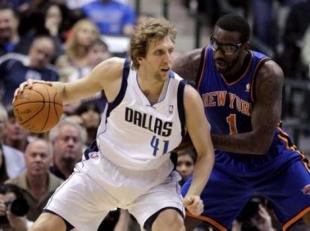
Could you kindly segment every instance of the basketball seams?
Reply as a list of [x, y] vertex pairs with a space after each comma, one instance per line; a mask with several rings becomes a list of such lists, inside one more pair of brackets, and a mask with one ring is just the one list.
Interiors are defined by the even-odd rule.
[[[17, 104], [15, 104], [15, 107], [21, 106], [25, 104], [41, 103], [43, 102], [41, 101], [32, 101], [30, 102], [25, 102]], [[58, 106], [64, 106], [61, 104], [56, 102], [50, 101], [43, 101], [46, 103], [54, 104]]]
[[[63, 106], [61, 99], [57, 91], [51, 87], [47, 85], [43, 84], [36, 84], [30, 89], [25, 88], [26, 95], [22, 98], [22, 92], [20, 98], [17, 97], [13, 105], [17, 120], [24, 128], [32, 132], [38, 133], [45, 132], [51, 129], [58, 122], [61, 117]], [[23, 113], [29, 108], [30, 112], [19, 117], [19, 113]]]
[[60, 104], [56, 103], [57, 92], [54, 96], [53, 102], [54, 106], [53, 108], [57, 117], [57, 121], [58, 120], [60, 119], [60, 115], [58, 113], [56, 106]]
[[[46, 105], [45, 96], [44, 97], [43, 95], [44, 109], [45, 107], [46, 106], [48, 106], [47, 116], [45, 120], [45, 122], [42, 127], [41, 130], [44, 130], [46, 127], [47, 123], [50, 118], [50, 110], [51, 106], [50, 108], [50, 103], [49, 103]], [[47, 88], [46, 85], [43, 85], [44, 89], [45, 89], [46, 93], [45, 95], [47, 95], [49, 101], [50, 101], [50, 93]]]

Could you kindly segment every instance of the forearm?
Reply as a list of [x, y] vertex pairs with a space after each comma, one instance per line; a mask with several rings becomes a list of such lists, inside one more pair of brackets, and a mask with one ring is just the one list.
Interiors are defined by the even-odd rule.
[[195, 166], [193, 174], [192, 179], [191, 185], [187, 193], [187, 195], [200, 195], [208, 180], [212, 170], [214, 163], [214, 158], [213, 149], [212, 151], [210, 147], [208, 154], [200, 155], [197, 160]]
[[214, 147], [214, 148], [222, 151], [245, 154], [265, 154], [270, 146], [271, 145], [272, 137], [268, 137], [261, 135], [256, 134], [249, 132], [250, 133], [246, 133], [234, 135], [218, 135], [212, 134], [211, 136]]
[[85, 93], [85, 89], [81, 89], [81, 88], [79, 85], [71, 83], [70, 84], [61, 82], [49, 82], [52, 84], [53, 88], [55, 88], [61, 97], [63, 101], [63, 103], [78, 102], [82, 99], [85, 98], [87, 98], [89, 94], [85, 94], [88, 92]]

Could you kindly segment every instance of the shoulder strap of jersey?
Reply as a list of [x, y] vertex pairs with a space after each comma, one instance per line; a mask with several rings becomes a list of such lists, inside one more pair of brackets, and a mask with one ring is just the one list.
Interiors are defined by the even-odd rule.
[[126, 57], [123, 67], [122, 81], [120, 90], [118, 94], [114, 100], [114, 101], [110, 103], [108, 109], [107, 113], [107, 117], [114, 108], [118, 105], [119, 105], [123, 98], [124, 98], [128, 83], [128, 78], [130, 71], [130, 60], [127, 58]]
[[182, 133], [181, 133], [183, 137], [185, 134], [185, 117], [184, 100], [184, 91], [186, 84], [184, 80], [183, 80], [179, 82], [179, 84], [177, 92], [177, 96], [178, 100], [177, 102], [178, 106], [179, 116], [181, 124]]

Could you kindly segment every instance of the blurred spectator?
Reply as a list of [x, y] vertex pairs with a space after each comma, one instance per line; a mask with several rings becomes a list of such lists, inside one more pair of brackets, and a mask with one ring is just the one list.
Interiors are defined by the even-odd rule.
[[86, 142], [87, 136], [85, 129], [79, 125], [68, 120], [64, 119], [57, 124], [50, 132], [49, 137], [51, 142], [53, 146], [53, 162], [50, 170], [53, 174], [62, 179], [66, 179], [70, 176], [73, 171], [75, 164], [82, 159], [82, 155], [85, 142]]
[[42, 36], [35, 39], [32, 44], [28, 56], [13, 54], [9, 54], [5, 55], [0, 58], [0, 70], [1, 74], [0, 81], [0, 85], [3, 92], [2, 101], [4, 105], [11, 105], [14, 93], [19, 84], [29, 79], [43, 80], [50, 81], [57, 81], [59, 78], [58, 74], [50, 65], [50, 61], [53, 56], [54, 52], [54, 44], [51, 38], [46, 36]]
[[35, 30], [39, 22], [40, 23], [41, 23], [40, 18], [38, 21], [38, 15], [40, 15], [42, 11], [43, 10], [44, 10], [49, 3], [51, 1], [41, 0], [21, 0], [24, 2], [16, 9], [20, 17], [19, 35], [20, 33], [21, 37], [30, 31]]
[[99, 29], [101, 34], [110, 35], [131, 35], [134, 27], [136, 18], [135, 13], [133, 9], [130, 5], [114, 0], [97, 0], [82, 7], [82, 11], [86, 17], [92, 20], [97, 25]]
[[301, 55], [302, 60], [303, 64], [307, 67], [308, 71], [307, 78], [310, 79], [310, 24], [309, 22], [308, 28], [303, 38], [303, 47]]
[[[70, 82], [83, 77], [89, 74], [90, 72], [96, 65], [105, 60], [111, 56], [110, 52], [109, 52], [107, 44], [102, 40], [101, 39], [97, 39], [90, 45], [88, 55], [87, 61], [88, 59], [88, 65], [83, 68], [75, 70], [72, 75], [69, 76], [68, 81]], [[96, 106], [100, 114], [100, 112], [102, 112], [106, 104], [106, 98], [103, 92], [100, 92], [95, 95], [87, 100], [83, 100], [82, 104], [92, 104]]]
[[248, 202], [239, 215], [237, 219], [234, 223], [233, 226], [232, 231], [276, 231], [276, 230], [273, 226], [272, 221], [273, 219], [271, 214], [267, 207], [266, 200], [266, 199], [258, 197], [254, 197]]
[[83, 77], [90, 73], [90, 72], [96, 65], [105, 60], [111, 57], [107, 44], [101, 39], [97, 39], [92, 42], [92, 43], [89, 48], [89, 50], [87, 56], [87, 65], [79, 70], [77, 70], [71, 75], [69, 77], [68, 81], [70, 82]]
[[14, 10], [10, 6], [6, 5], [0, 5], [0, 56], [9, 52], [12, 52], [16, 51], [18, 44], [20, 40], [19, 36], [18, 31], [19, 20], [17, 15]]
[[97, 129], [99, 125], [100, 121], [100, 111], [96, 104], [92, 103], [83, 103], [77, 110], [77, 114], [79, 114], [82, 120], [82, 125], [86, 128], [87, 134], [87, 140], [86, 145], [88, 146], [96, 139], [97, 133]]
[[265, 45], [269, 47], [273, 50], [275, 50], [277, 45], [278, 41], [279, 30], [277, 21], [278, 19], [278, 12], [274, 5], [275, 1], [273, 0], [251, 0], [250, 2], [251, 8], [251, 12], [253, 20], [253, 36], [257, 38], [261, 42]]
[[280, 61], [284, 71], [286, 77], [296, 79], [307, 78], [308, 74], [308, 67], [303, 64], [301, 58], [301, 51], [303, 48], [303, 44], [302, 42], [308, 27], [310, 24], [310, 1], [306, 0], [292, 6], [291, 7], [288, 15], [286, 21], [282, 39], [283, 41], [283, 51], [280, 55]]
[[31, 224], [26, 218], [25, 216], [29, 209], [29, 205], [23, 196], [20, 188], [14, 185], [0, 183], [0, 225], [1, 231], [26, 231]]
[[1, 105], [0, 106], [0, 183], [2, 183], [6, 180], [10, 178], [15, 177], [22, 173], [23, 172], [25, 168], [25, 164], [24, 157], [23, 153], [9, 146], [3, 144], [3, 135], [6, 121], [7, 123], [8, 117], [7, 112], [5, 108]]
[[67, 7], [71, 10], [74, 10], [79, 9], [88, 4], [96, 0], [65, 0], [65, 3]]
[[194, 168], [195, 162], [196, 164], [197, 155], [194, 149], [192, 148], [186, 148], [179, 150], [177, 153], [177, 160], [176, 169], [180, 174], [182, 178], [180, 182], [180, 185], [184, 185], [183, 184], [187, 179], [188, 177], [192, 175]]
[[55, 3], [51, 3], [44, 5], [44, 7], [36, 12], [33, 16], [36, 23], [31, 30], [26, 31], [21, 38], [20, 45], [21, 48], [17, 52], [24, 54], [28, 54], [30, 46], [34, 39], [39, 36], [50, 36], [55, 44], [55, 49], [54, 56], [52, 60], [54, 62], [57, 57], [63, 54], [63, 44], [65, 40], [66, 24], [64, 18], [68, 17], [68, 9], [63, 5]]
[[45, 140], [41, 139], [37, 139], [29, 143], [26, 149], [25, 153], [26, 171], [20, 175], [15, 178], [8, 180], [6, 183], [12, 184], [17, 186], [22, 189], [22, 193], [24, 197], [27, 201], [30, 207], [30, 209], [27, 214], [27, 218], [31, 221], [33, 221], [39, 216], [43, 209], [49, 198], [56, 189], [63, 181], [49, 172], [49, 167], [51, 163], [52, 159], [52, 148], [50, 144]]
[[11, 107], [9, 107], [8, 110], [8, 120], [5, 125], [4, 138], [4, 144], [8, 145], [21, 151], [22, 152], [24, 152], [28, 143], [28, 138], [30, 138], [30, 136], [29, 132], [18, 123], [15, 118], [13, 111]]
[[56, 65], [58, 69], [61, 76], [61, 80], [65, 82], [68, 81], [69, 76], [76, 72], [80, 74], [77, 75], [83, 77], [82, 68], [88, 67], [89, 64], [88, 57], [90, 47], [95, 40], [100, 39], [100, 35], [98, 29], [94, 23], [86, 19], [82, 19], [75, 23], [70, 32], [67, 40], [65, 46], [65, 54], [59, 57], [57, 61], [56, 60]]

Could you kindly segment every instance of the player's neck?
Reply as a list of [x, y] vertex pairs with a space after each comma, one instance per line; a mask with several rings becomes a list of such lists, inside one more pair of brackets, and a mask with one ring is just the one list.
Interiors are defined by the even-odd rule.
[[144, 75], [141, 75], [141, 77], [138, 73], [137, 77], [137, 81], [139, 86], [141, 90], [148, 99], [152, 104], [158, 102], [158, 100], [164, 87], [168, 81], [167, 79], [159, 79], [152, 77], [148, 77]]

